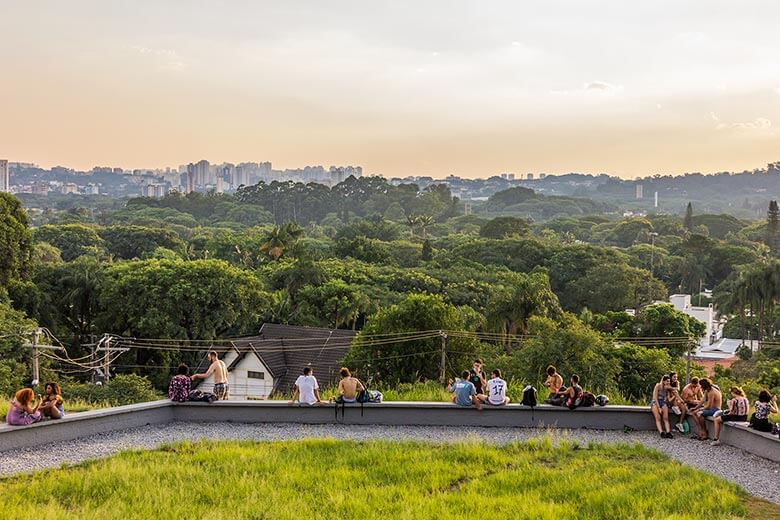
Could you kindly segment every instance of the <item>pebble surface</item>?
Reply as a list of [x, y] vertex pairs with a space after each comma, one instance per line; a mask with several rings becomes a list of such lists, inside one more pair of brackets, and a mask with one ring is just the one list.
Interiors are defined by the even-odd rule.
[[734, 447], [722, 445], [716, 447], [681, 436], [671, 440], [660, 438], [656, 433], [589, 430], [502, 428], [407, 426], [381, 426], [270, 424], [208, 423], [175, 422], [165, 425], [148, 426], [116, 431], [50, 445], [44, 450], [36, 448], [0, 452], [0, 477], [79, 463], [88, 460], [106, 457], [125, 450], [136, 449], [152, 449], [164, 444], [185, 440], [213, 439], [218, 440], [257, 440], [261, 441], [294, 440], [309, 438], [329, 438], [355, 440], [399, 440], [437, 442], [450, 442], [478, 440], [499, 444], [551, 435], [553, 439], [567, 439], [585, 444], [591, 442], [640, 444], [655, 449], [684, 464], [716, 475], [736, 483], [755, 496], [780, 504], [780, 464], [747, 453]]

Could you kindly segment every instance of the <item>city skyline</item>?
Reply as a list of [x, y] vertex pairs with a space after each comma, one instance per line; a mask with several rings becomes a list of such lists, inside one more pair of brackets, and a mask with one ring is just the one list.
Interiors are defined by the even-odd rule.
[[0, 122], [0, 157], [49, 167], [61, 165], [87, 170], [104, 163], [134, 169], [184, 165], [196, 157], [210, 157], [213, 162], [251, 162], [267, 156], [281, 169], [311, 164], [361, 164], [367, 173], [393, 177], [417, 176], [483, 178], [503, 172], [602, 173], [628, 178], [647, 175], [748, 170], [776, 160], [780, 144], [780, 69], [773, 64], [780, 49], [771, 20], [780, 16], [780, 4], [758, 1], [734, 4], [724, 2], [660, 3], [644, 6], [610, 2], [522, 4], [446, 2], [412, 3], [296, 2], [274, 5], [162, 1], [116, 5], [83, 0], [75, 3], [6, 4], [0, 55], [5, 81], [0, 82], [0, 99], [7, 99]]

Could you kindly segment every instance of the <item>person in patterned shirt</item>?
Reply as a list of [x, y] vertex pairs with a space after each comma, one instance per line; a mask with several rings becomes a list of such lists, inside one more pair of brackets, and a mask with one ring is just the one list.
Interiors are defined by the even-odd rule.
[[189, 368], [185, 363], [178, 366], [177, 375], [172, 378], [169, 385], [168, 394], [169, 399], [178, 402], [184, 402], [188, 400], [191, 387], [191, 380], [189, 376]]

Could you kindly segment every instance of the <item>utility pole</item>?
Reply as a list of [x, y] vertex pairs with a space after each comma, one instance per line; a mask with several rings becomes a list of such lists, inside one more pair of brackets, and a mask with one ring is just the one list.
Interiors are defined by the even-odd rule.
[[109, 335], [105, 335], [96, 345], [95, 352], [103, 352], [102, 363], [102, 368], [104, 379], [104, 383], [108, 383], [110, 378], [110, 370], [111, 356], [113, 352], [117, 352], [121, 353], [129, 351], [129, 348], [115, 347], [111, 347], [111, 338]]
[[38, 336], [43, 332], [41, 328], [35, 328], [30, 332], [31, 336], [31, 342], [23, 345], [32, 349], [32, 376], [31, 387], [37, 387], [40, 382], [40, 349], [53, 350], [59, 350], [60, 347], [38, 343]]
[[38, 349], [38, 335], [41, 329], [37, 328], [32, 331], [32, 338], [31, 345], [33, 353], [32, 358], [32, 373], [33, 371], [31, 386], [33, 387], [37, 387], [39, 383], [40, 379], [40, 353]]
[[441, 384], [446, 384], [446, 355], [447, 335], [444, 331], [439, 331], [441, 338], [441, 347], [440, 370], [440, 375], [439, 379]]

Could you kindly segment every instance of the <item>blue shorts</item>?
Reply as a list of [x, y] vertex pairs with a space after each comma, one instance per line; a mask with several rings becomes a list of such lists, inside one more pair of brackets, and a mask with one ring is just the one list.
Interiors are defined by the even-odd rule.
[[659, 409], [662, 409], [667, 406], [667, 405], [664, 399], [659, 399], [657, 402], [654, 400], [650, 402], [651, 409], [654, 406], [658, 406]]
[[709, 417], [714, 416], [714, 414], [720, 410], [716, 407], [710, 407], [712, 408], [703, 409], [699, 414], [703, 417]]

